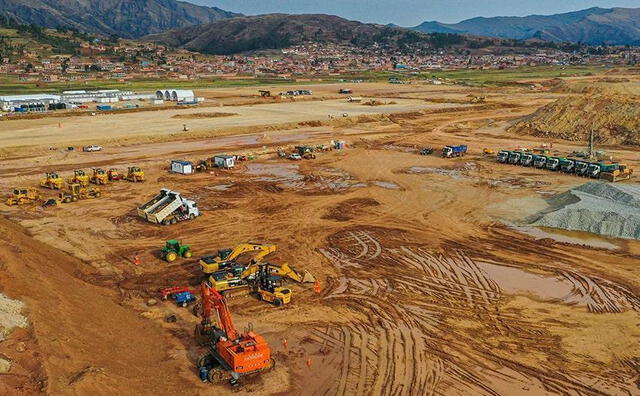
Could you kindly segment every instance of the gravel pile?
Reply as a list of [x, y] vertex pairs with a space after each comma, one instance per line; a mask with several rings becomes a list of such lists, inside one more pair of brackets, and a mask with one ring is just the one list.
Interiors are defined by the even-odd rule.
[[640, 239], [640, 184], [619, 184], [600, 182], [590, 182], [553, 197], [549, 201], [551, 207], [538, 215], [532, 224], [538, 226], [557, 228], [568, 230], [589, 232], [611, 237], [631, 239]]

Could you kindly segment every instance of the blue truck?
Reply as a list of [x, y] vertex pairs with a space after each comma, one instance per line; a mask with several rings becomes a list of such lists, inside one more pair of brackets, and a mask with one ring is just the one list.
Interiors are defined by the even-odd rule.
[[442, 148], [442, 157], [447, 158], [458, 157], [462, 157], [467, 151], [467, 145], [463, 145], [451, 146], [449, 145]]

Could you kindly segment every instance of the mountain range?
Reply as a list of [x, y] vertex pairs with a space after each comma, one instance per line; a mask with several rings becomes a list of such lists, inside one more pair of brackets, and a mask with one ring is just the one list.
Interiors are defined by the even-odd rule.
[[290, 15], [286, 14], [268, 14], [264, 15], [239, 17], [217, 21], [207, 24], [186, 27], [144, 37], [143, 39], [168, 45], [211, 54], [230, 54], [248, 51], [285, 48], [290, 46], [311, 42], [326, 44], [344, 44], [362, 48], [376, 45], [397, 50], [412, 50], [442, 48], [452, 46], [466, 47], [481, 40], [485, 45], [500, 44], [503, 40], [497, 39], [489, 40], [450, 34], [428, 34], [407, 29], [352, 21], [334, 15], [316, 14]]
[[212, 7], [199, 6], [190, 3], [172, 0], [7, 0], [0, 0], [0, 17], [11, 18], [21, 24], [34, 24], [46, 27], [55, 27], [62, 26], [75, 28], [81, 31], [106, 35], [114, 34], [126, 38], [135, 38], [176, 28], [192, 25], [207, 23], [225, 18], [235, 17], [241, 15]]
[[593, 45], [605, 44], [610, 45], [640, 45], [640, 8], [616, 8], [606, 9], [597, 7], [579, 11], [552, 15], [534, 15], [523, 17], [481, 17], [469, 19], [455, 24], [447, 24], [434, 21], [428, 21], [412, 28], [413, 30], [430, 33], [434, 32], [443, 33], [469, 34], [483, 36], [526, 40], [531, 39], [559, 42], [577, 42]]

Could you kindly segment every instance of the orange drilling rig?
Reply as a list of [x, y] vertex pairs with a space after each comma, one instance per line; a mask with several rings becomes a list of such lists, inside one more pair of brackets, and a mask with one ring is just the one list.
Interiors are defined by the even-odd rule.
[[[236, 330], [225, 298], [216, 290], [203, 281], [201, 290], [202, 323], [196, 327], [196, 337], [208, 345], [208, 353], [202, 356], [198, 361], [198, 368], [201, 380], [213, 383], [221, 383], [228, 380], [231, 385], [236, 386], [241, 376], [257, 373], [274, 367], [275, 362], [271, 357], [270, 347], [264, 338], [250, 329], [245, 333], [240, 333]], [[211, 314], [215, 308], [217, 320], [212, 320]]]

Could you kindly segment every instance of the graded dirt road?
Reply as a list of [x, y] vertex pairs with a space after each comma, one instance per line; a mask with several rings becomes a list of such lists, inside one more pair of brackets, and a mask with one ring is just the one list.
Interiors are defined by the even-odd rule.
[[[36, 150], [26, 160], [9, 155], [0, 162], [0, 187], [6, 190], [15, 183], [35, 185], [43, 172], [56, 169], [66, 176], [75, 168], [143, 165], [148, 179], [142, 184], [119, 182], [103, 187], [103, 197], [44, 210], [35, 206], [2, 209], [0, 263], [7, 277], [0, 280], [1, 292], [26, 302], [32, 334], [13, 333], [27, 341], [28, 356], [0, 343], [0, 353], [14, 361], [13, 386], [27, 393], [78, 394], [93, 392], [148, 394], [185, 392], [197, 395], [231, 391], [198, 381], [195, 363], [202, 351], [191, 335], [198, 318], [169, 302], [147, 303], [162, 286], [195, 285], [202, 279], [196, 258], [248, 240], [277, 243], [278, 251], [266, 260], [312, 272], [322, 282], [320, 295], [309, 285], [292, 284], [292, 304], [279, 309], [245, 296], [229, 301], [238, 329], [251, 325], [270, 342], [278, 366], [258, 377], [244, 379], [239, 391], [258, 394], [361, 395], [544, 395], [580, 395], [639, 394], [640, 371], [640, 243], [630, 240], [612, 240], [580, 234], [537, 234], [520, 226], [526, 217], [546, 207], [546, 197], [586, 182], [580, 178], [541, 170], [503, 165], [481, 154], [483, 148], [537, 147], [544, 142], [504, 132], [512, 120], [530, 113], [557, 95], [523, 90], [487, 91], [487, 103], [461, 104], [459, 87], [404, 94], [443, 101], [436, 110], [423, 99], [415, 110], [380, 111], [384, 116], [328, 122], [323, 107], [319, 124], [223, 133], [224, 137], [167, 136], [150, 144], [108, 145], [102, 154]], [[163, 187], [170, 187], [197, 201], [202, 217], [164, 228], [138, 219], [135, 208]], [[165, 171], [170, 158], [197, 160], [220, 152], [255, 155], [257, 159], [239, 163], [236, 169], [184, 176]], [[347, 149], [318, 154], [318, 159], [295, 162], [277, 158], [275, 148], [303, 143], [324, 144], [335, 138], [347, 140]], [[156, 258], [160, 247], [170, 238], [180, 238], [194, 248], [194, 258], [169, 264]], [[418, 147], [468, 143], [470, 155], [457, 159], [417, 155]], [[253, 105], [245, 110], [273, 114], [303, 103]], [[623, 147], [609, 147], [615, 155], [638, 167], [637, 152]], [[574, 143], [554, 141], [554, 150], [563, 153], [582, 148]], [[137, 129], [137, 115], [119, 115], [118, 122]], [[310, 107], [335, 103], [330, 100], [304, 103]], [[171, 110], [145, 114], [168, 118]], [[164, 322], [171, 313], [179, 318], [175, 323]], [[387, 85], [380, 85], [381, 96], [389, 95]], [[202, 121], [226, 122], [231, 116]], [[131, 262], [138, 254], [140, 266]]]

